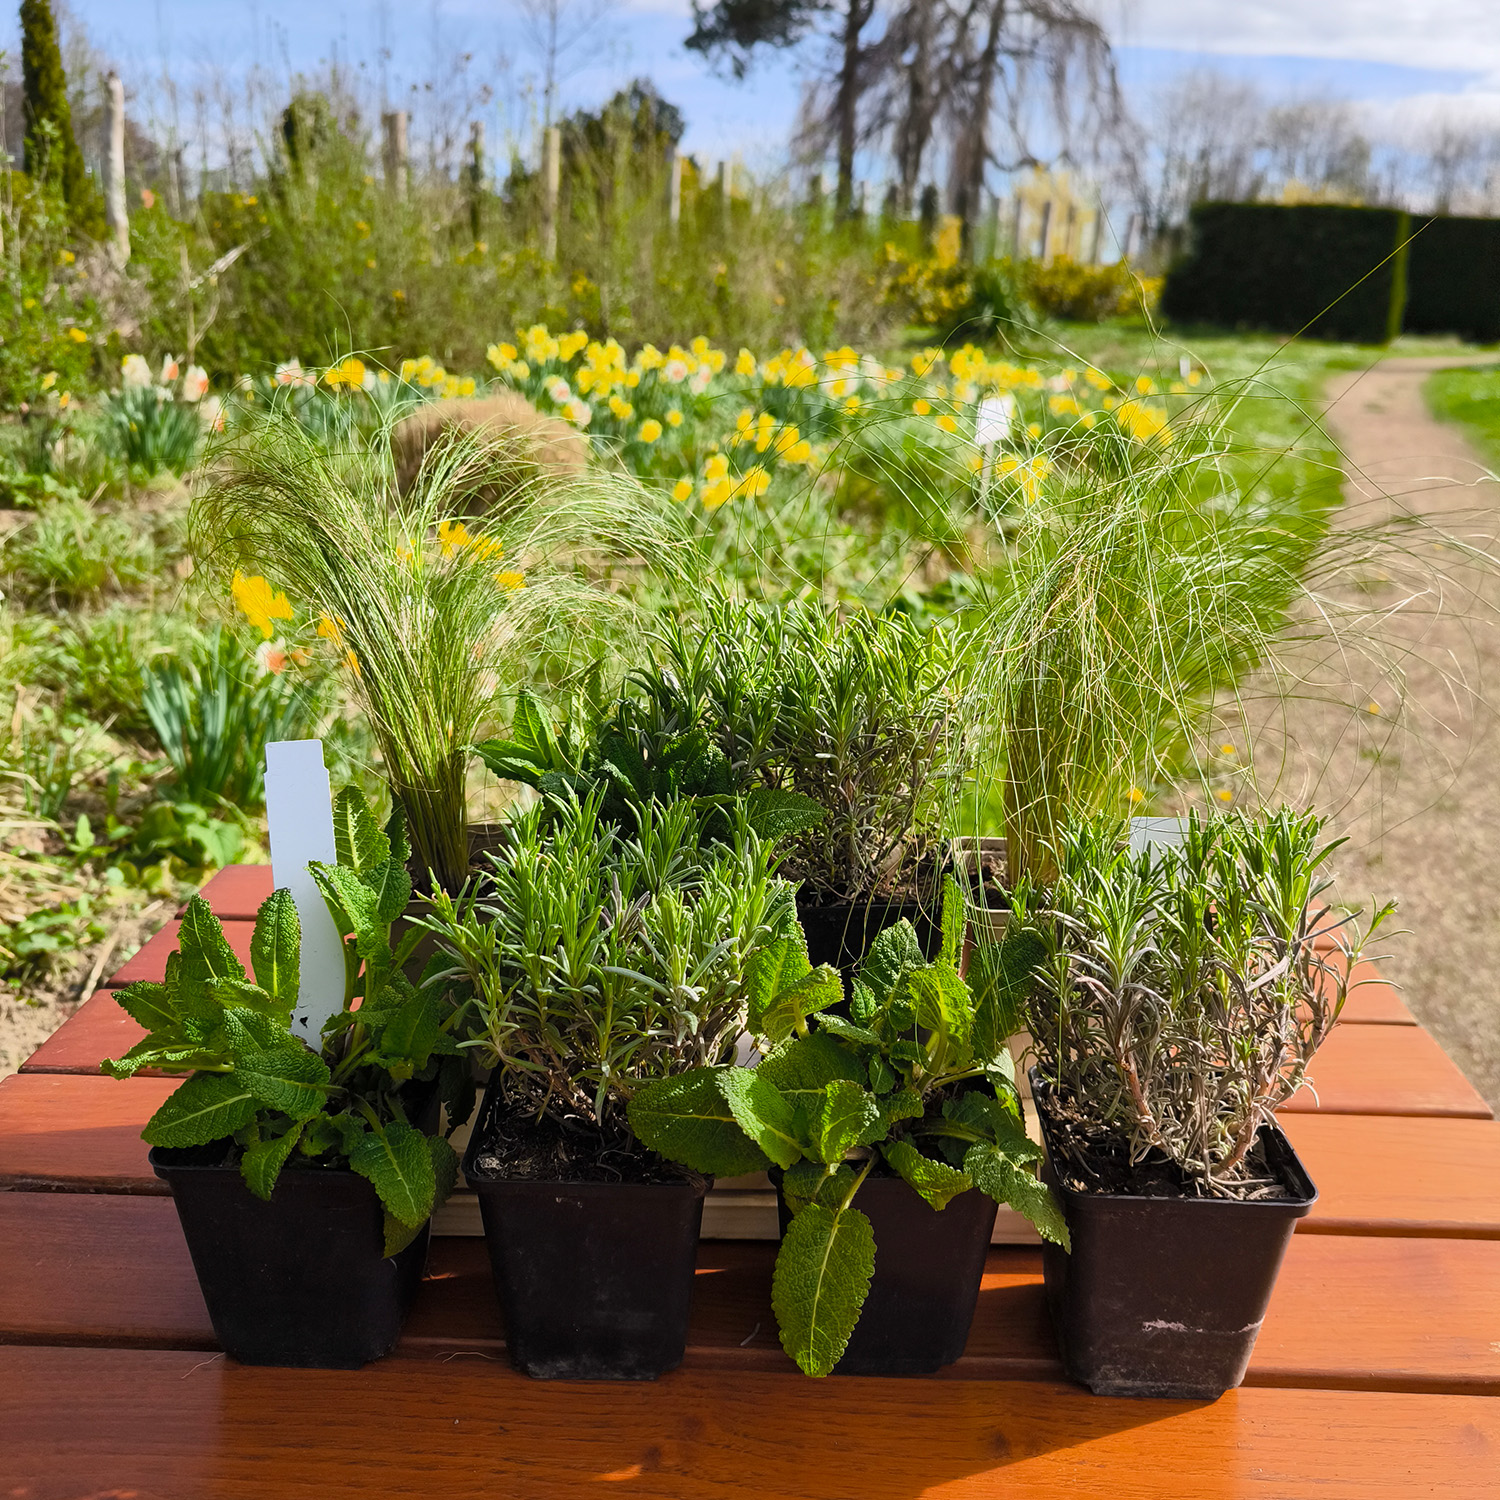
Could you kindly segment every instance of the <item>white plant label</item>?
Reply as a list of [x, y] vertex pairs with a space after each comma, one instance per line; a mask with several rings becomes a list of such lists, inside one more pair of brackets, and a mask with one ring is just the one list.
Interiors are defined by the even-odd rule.
[[322, 1028], [328, 1019], [342, 1010], [344, 994], [344, 958], [339, 933], [308, 867], [310, 861], [332, 864], [337, 860], [330, 781], [320, 739], [269, 742], [266, 746], [266, 801], [274, 887], [290, 889], [297, 908], [302, 935], [299, 996], [293, 1015], [293, 1029], [316, 1051], [320, 1048]]
[[1016, 409], [1015, 398], [1010, 395], [984, 397], [980, 402], [976, 414], [975, 443], [982, 448], [1005, 442], [1009, 437]]
[[1130, 818], [1130, 849], [1133, 855], [1149, 849], [1180, 847], [1184, 840], [1186, 829], [1186, 820], [1178, 817], [1162, 817], [1140, 816]]

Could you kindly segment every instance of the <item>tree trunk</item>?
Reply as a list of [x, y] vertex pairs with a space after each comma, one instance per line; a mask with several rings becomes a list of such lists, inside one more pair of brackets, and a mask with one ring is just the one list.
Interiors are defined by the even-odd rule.
[[862, 83], [861, 35], [873, 12], [873, 0], [847, 0], [843, 38], [842, 60], [839, 73], [835, 110], [837, 130], [837, 166], [836, 217], [842, 221], [853, 215], [854, 165], [857, 141], [858, 107]]
[[963, 246], [966, 258], [972, 258], [974, 241], [973, 226], [979, 211], [988, 156], [988, 129], [999, 60], [1000, 43], [1006, 17], [1007, 0], [993, 0], [984, 45], [976, 61], [969, 101], [970, 111], [969, 125], [960, 143], [960, 156], [955, 205], [962, 221]]
[[125, 128], [125, 110], [123, 85], [117, 74], [110, 72], [106, 79], [107, 102], [104, 163], [106, 221], [109, 232], [108, 252], [116, 268], [123, 268], [130, 256], [130, 236], [126, 195], [124, 152]]

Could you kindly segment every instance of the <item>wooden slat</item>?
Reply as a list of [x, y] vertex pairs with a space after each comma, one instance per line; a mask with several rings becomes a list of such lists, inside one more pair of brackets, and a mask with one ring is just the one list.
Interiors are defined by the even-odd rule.
[[1418, 1026], [1355, 1025], [1336, 1027], [1309, 1067], [1312, 1088], [1301, 1091], [1283, 1107], [1283, 1112], [1306, 1113], [1493, 1118], [1488, 1105], [1426, 1030]]
[[230, 865], [221, 869], [209, 880], [200, 893], [221, 920], [254, 920], [260, 906], [271, 893], [273, 885], [270, 865]]
[[173, 1078], [137, 1078], [126, 1081], [67, 1074], [26, 1073], [0, 1080], [0, 1192], [15, 1190], [165, 1194], [167, 1189], [153, 1174], [147, 1162], [147, 1147], [139, 1135], [144, 1123], [181, 1081]]
[[1416, 1025], [1417, 1021], [1394, 985], [1381, 978], [1375, 966], [1368, 961], [1362, 961], [1354, 969], [1354, 983], [1349, 992], [1340, 1019], [1340, 1024], [1383, 1024]]
[[1334, 1500], [1408, 1500], [1419, 1493], [1458, 1500], [1493, 1500], [1500, 1449], [1500, 1403], [1485, 1398], [1245, 1388], [1211, 1404], [1097, 1399], [1059, 1382], [840, 1380], [813, 1382], [772, 1374], [680, 1371], [649, 1384], [532, 1383], [491, 1361], [395, 1359], [351, 1373], [249, 1368], [194, 1352], [12, 1348], [0, 1351], [0, 1422], [7, 1434], [6, 1481], [28, 1500], [76, 1500], [80, 1495], [202, 1496], [220, 1500], [328, 1500], [329, 1496], [567, 1499], [596, 1492], [655, 1500], [912, 1500], [916, 1497], [1105, 1500], [1219, 1500], [1254, 1494]]
[[[180, 921], [174, 919], [168, 922], [130, 959], [109, 979], [109, 986], [119, 988], [138, 980], [158, 981], [164, 976], [167, 955], [176, 948]], [[225, 935], [235, 953], [248, 968], [250, 941], [255, 923], [248, 921], [223, 921]]]
[[[1251, 1367], [1251, 1383], [1500, 1395], [1500, 1260], [1500, 1241], [1299, 1236], [1292, 1242]], [[171, 1203], [162, 1199], [51, 1194], [0, 1194], [0, 1318], [0, 1341], [172, 1348], [213, 1348], [213, 1336]], [[687, 1362], [692, 1369], [793, 1372], [780, 1347], [769, 1299], [775, 1246], [705, 1242], [701, 1247]], [[1011, 1247], [991, 1250], [965, 1355], [942, 1374], [947, 1379], [1056, 1379], [1062, 1375], [1045, 1308], [1038, 1251]], [[426, 1280], [401, 1342], [405, 1353], [503, 1356], [503, 1330], [482, 1240], [434, 1239]]]
[[103, 1059], [120, 1057], [146, 1035], [144, 1029], [123, 1011], [115, 1000], [113, 991], [101, 990], [84, 1003], [21, 1067], [22, 1073], [65, 1073], [98, 1074]]
[[1321, 1194], [1310, 1215], [1298, 1222], [1299, 1233], [1484, 1237], [1500, 1237], [1500, 1121], [1295, 1113], [1281, 1116], [1281, 1123]]

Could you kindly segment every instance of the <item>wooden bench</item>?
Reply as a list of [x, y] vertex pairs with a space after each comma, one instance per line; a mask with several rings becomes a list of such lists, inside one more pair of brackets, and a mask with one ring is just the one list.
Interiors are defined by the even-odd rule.
[[[1247, 1495], [1393, 1500], [1419, 1494], [1495, 1499], [1500, 1484], [1500, 1123], [1388, 986], [1365, 984], [1312, 1071], [1318, 1095], [1299, 1096], [1282, 1120], [1321, 1193], [1293, 1240], [1244, 1387], [1211, 1404], [1100, 1400], [1064, 1382], [1044, 1309], [1038, 1251], [1017, 1245], [992, 1248], [967, 1350], [934, 1380], [803, 1380], [780, 1350], [768, 1300], [773, 1244], [705, 1240], [684, 1367], [649, 1386], [532, 1383], [512, 1373], [482, 1241], [435, 1236], [424, 1284], [395, 1356], [356, 1374], [235, 1367], [219, 1356], [171, 1203], [149, 1168], [139, 1129], [177, 1080], [102, 1078], [98, 1061], [126, 1050], [139, 1032], [102, 991], [0, 1087], [0, 1497], [119, 1497], [481, 1496], [537, 1500], [595, 1490], [656, 1500], [762, 1497], [1086, 1497], [1179, 1500]], [[270, 888], [265, 870], [246, 866], [219, 874], [206, 890], [243, 954], [254, 909]], [[158, 936], [110, 982], [158, 977], [172, 938]]]

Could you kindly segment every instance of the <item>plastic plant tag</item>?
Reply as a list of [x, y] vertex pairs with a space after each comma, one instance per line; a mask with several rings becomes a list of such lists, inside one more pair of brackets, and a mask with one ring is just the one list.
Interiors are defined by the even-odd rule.
[[976, 414], [975, 441], [977, 446], [984, 447], [1004, 442], [1008, 439], [1015, 414], [1016, 404], [1013, 395], [988, 396], [980, 401]]
[[1178, 847], [1183, 842], [1186, 820], [1175, 817], [1156, 817], [1142, 816], [1130, 818], [1130, 850], [1134, 855], [1148, 849]]
[[291, 890], [298, 912], [302, 936], [299, 996], [293, 1015], [293, 1028], [315, 1051], [319, 1049], [323, 1024], [343, 1008], [345, 989], [343, 948], [335, 923], [308, 867], [308, 862], [337, 863], [330, 782], [320, 739], [269, 742], [266, 747], [266, 802], [274, 886]]

